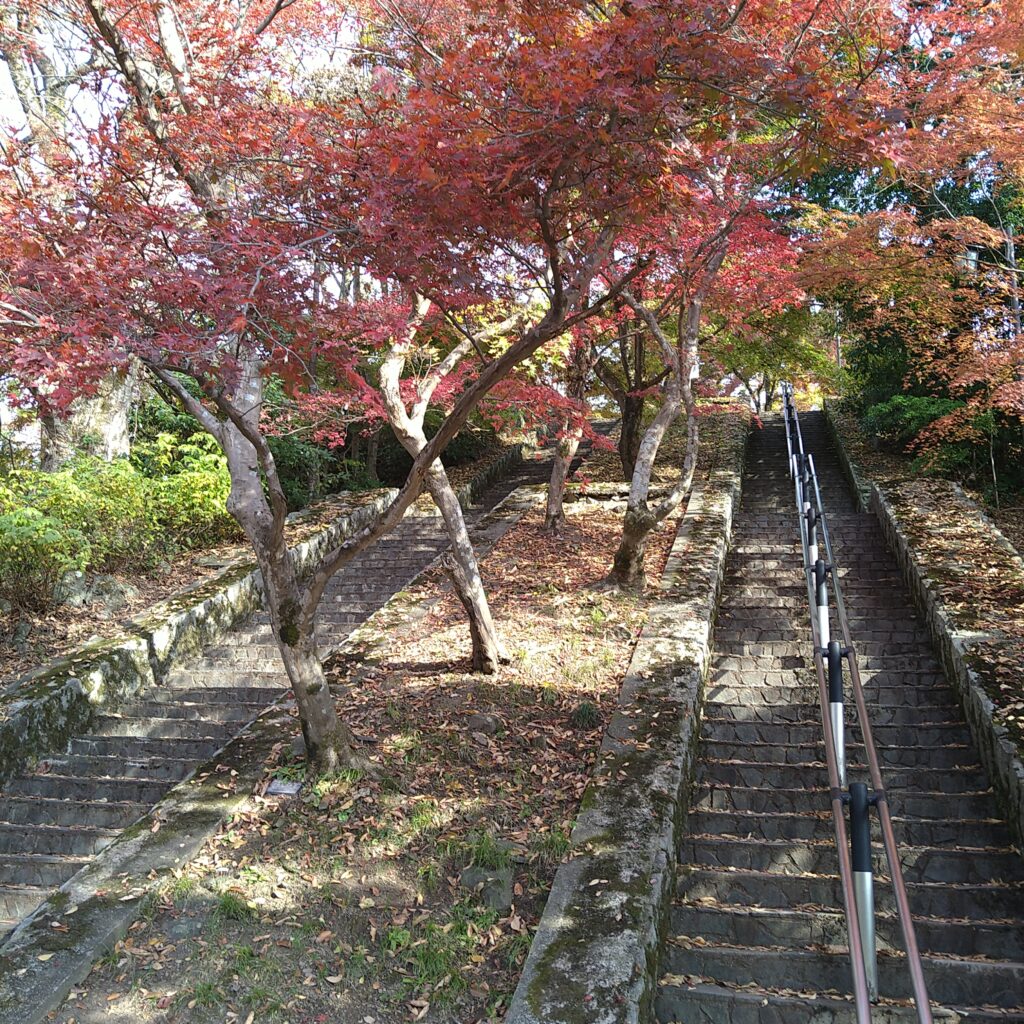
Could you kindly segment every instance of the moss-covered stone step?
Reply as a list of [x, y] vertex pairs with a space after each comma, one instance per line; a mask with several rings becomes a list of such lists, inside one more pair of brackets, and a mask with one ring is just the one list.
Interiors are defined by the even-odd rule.
[[[846, 948], [847, 926], [841, 903], [834, 904], [832, 911], [754, 905], [742, 906], [712, 902], [706, 898], [700, 903], [676, 904], [672, 910], [669, 927], [674, 935], [699, 936], [706, 941], [758, 946], [781, 946], [807, 948], [824, 946]], [[915, 919], [915, 929], [921, 951], [930, 954], [1024, 961], [1024, 924], [1018, 922], [926, 917], [919, 914]], [[898, 918], [893, 912], [879, 907], [876, 916], [876, 932], [879, 951], [902, 952], [904, 945]]]
[[[822, 992], [848, 990], [850, 967], [846, 952], [812, 952], [780, 948], [756, 948], [705, 943], [682, 947], [676, 941], [668, 943], [662, 969], [671, 974], [695, 974], [716, 979], [720, 983], [775, 987]], [[940, 1004], [1018, 1008], [1024, 985], [1024, 963], [1008, 961], [960, 960], [954, 958], [924, 955], [923, 960], [929, 995]], [[909, 977], [903, 957], [881, 954], [878, 961], [880, 994], [886, 998], [907, 999], [911, 994]]]
[[[798, 841], [756, 839], [752, 840], [718, 836], [695, 835], [684, 842], [682, 851], [688, 864], [787, 873], [829, 874], [836, 870], [837, 860], [834, 839]], [[926, 882], [973, 883], [992, 881], [1009, 882], [1024, 882], [1024, 865], [1012, 847], [938, 849], [931, 847], [915, 847], [904, 844], [900, 849], [900, 861], [907, 881]], [[883, 850], [877, 845], [873, 851], [875, 873], [881, 877], [889, 874]]]

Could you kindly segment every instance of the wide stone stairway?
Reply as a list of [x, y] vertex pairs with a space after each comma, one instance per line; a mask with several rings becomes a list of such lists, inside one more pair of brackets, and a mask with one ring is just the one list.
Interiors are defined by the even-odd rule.
[[[657, 1017], [662, 1024], [843, 1024], [854, 1021], [850, 975], [804, 580], [782, 420], [778, 417], [751, 437], [743, 495], [728, 567], [707, 691], [701, 753], [667, 939], [661, 957]], [[801, 416], [805, 448], [815, 458], [892, 814], [935, 1018], [971, 1024], [1024, 1021], [1024, 864], [1001, 817], [965, 722], [873, 514], [857, 514], [819, 412]], [[892, 894], [877, 829], [874, 844], [881, 1003], [873, 1008], [872, 1021], [916, 1021]], [[861, 740], [851, 703], [847, 704], [850, 781], [867, 781]]]
[[[271, 633], [268, 614], [260, 613], [204, 651], [202, 657], [112, 713], [98, 715], [93, 731], [72, 740], [67, 750], [55, 751], [41, 760], [35, 768], [12, 779], [0, 794], [0, 935], [9, 930], [144, 814], [172, 787], [205, 762], [263, 710], [285, 694], [289, 684]], [[317, 636], [322, 650], [335, 650], [344, 638], [437, 558], [448, 546], [440, 516], [408, 515], [395, 531], [361, 554], [332, 580], [321, 603]], [[550, 473], [549, 459], [528, 459], [482, 493], [466, 519], [471, 527], [521, 485], [545, 483]]]

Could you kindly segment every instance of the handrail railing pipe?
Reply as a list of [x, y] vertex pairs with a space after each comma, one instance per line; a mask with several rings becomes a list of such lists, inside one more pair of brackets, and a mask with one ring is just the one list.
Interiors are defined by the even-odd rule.
[[[782, 385], [787, 449], [800, 531], [815, 668], [817, 677], [840, 880], [847, 927], [857, 1024], [870, 1024], [870, 1003], [878, 999], [878, 983], [870, 822], [870, 808], [876, 808], [898, 912], [919, 1024], [932, 1024], [932, 1016], [887, 799], [868, 716], [861, 678], [839, 579], [839, 573], [813, 458], [806, 452], [791, 385]], [[863, 782], [849, 783], [845, 741], [844, 660], [848, 668], [855, 709], [864, 743], [870, 788]], [[832, 640], [828, 591], [832, 591], [838, 637]]]

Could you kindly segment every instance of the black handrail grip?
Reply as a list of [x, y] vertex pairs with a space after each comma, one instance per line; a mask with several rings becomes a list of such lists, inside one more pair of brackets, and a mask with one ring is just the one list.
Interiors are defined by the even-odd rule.
[[870, 804], [867, 785], [860, 782], [854, 782], [849, 785], [850, 805], [850, 834], [852, 867], [855, 872], [868, 872], [872, 870], [869, 808]]
[[829, 703], [842, 703], [844, 690], [842, 664], [842, 650], [838, 641], [833, 640], [827, 645]]

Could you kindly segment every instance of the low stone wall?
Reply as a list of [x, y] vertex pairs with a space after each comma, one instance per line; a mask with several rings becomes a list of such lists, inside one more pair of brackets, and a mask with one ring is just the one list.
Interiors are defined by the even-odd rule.
[[[1018, 589], [1024, 582], [1024, 561], [983, 511], [956, 485], [945, 480], [928, 484], [943, 487], [944, 504], [950, 512], [943, 523], [924, 526], [915, 521], [915, 486], [924, 486], [918, 480], [888, 480], [868, 483], [870, 509], [877, 515], [890, 549], [897, 558], [905, 581], [924, 617], [950, 682], [955, 688], [997, 798], [1019, 842], [1024, 843], [1024, 749], [998, 719], [998, 712], [987, 690], [996, 684], [997, 667], [1007, 662], [1020, 672], [1020, 645], [994, 628], [978, 629], [978, 610], [966, 592], [958, 596], [952, 573], [963, 574], [962, 558], [952, 567], [941, 551], [956, 552], [965, 518], [973, 531], [1002, 556], [1005, 574], [1014, 576]], [[843, 438], [825, 409], [838, 449], [856, 479], [865, 479], [846, 452]], [[922, 544], [922, 535], [940, 544]], [[1008, 591], [1014, 581], [1004, 580]]]
[[674, 886], [677, 851], [685, 816], [699, 736], [703, 691], [734, 513], [739, 503], [745, 437], [739, 437], [731, 458], [692, 494], [660, 583], [661, 594], [653, 605], [624, 680], [617, 711], [606, 733], [593, 779], [584, 794], [572, 839], [572, 857], [559, 868], [506, 1020], [510, 1024], [604, 1024], [647, 1021], [651, 1017], [657, 982], [657, 954]]
[[[201, 650], [264, 605], [261, 575], [252, 560], [241, 559], [210, 580], [204, 581], [147, 610], [144, 617], [129, 624], [121, 634], [82, 647], [13, 681], [0, 696], [0, 785], [42, 753], [62, 748], [72, 737], [87, 730], [97, 708], [111, 709], [131, 698], [143, 688], [159, 683], [176, 667], [199, 655]], [[300, 568], [371, 521], [398, 492], [387, 490], [352, 497], [352, 508], [292, 549]]]

